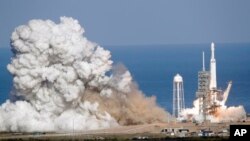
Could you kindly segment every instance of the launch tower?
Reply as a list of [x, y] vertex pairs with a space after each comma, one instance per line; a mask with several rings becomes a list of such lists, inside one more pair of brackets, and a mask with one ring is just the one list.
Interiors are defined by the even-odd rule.
[[198, 89], [196, 93], [196, 97], [198, 98], [199, 102], [199, 114], [202, 115], [204, 120], [205, 120], [208, 112], [207, 111], [207, 110], [209, 106], [210, 100], [209, 96], [210, 90], [209, 92], [210, 80], [210, 72], [205, 70], [205, 56], [203, 51], [203, 66], [202, 71], [199, 71], [198, 74]]

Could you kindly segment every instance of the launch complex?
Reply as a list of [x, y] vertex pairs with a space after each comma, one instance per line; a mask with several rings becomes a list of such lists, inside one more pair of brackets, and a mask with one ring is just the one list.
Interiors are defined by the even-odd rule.
[[215, 49], [215, 44], [213, 43], [211, 43], [211, 52], [210, 67], [210, 71], [206, 71], [205, 66], [205, 60], [204, 51], [203, 54], [203, 65], [202, 70], [198, 72], [198, 89], [196, 93], [196, 97], [198, 98], [199, 102], [199, 114], [203, 116], [203, 120], [207, 120], [208, 116], [212, 115], [216, 115], [217, 109], [219, 107], [223, 105], [224, 105], [227, 100], [232, 84], [232, 81], [229, 82], [228, 85], [227, 89], [223, 92], [223, 91], [217, 88], [216, 72], [216, 68]]
[[183, 82], [183, 78], [178, 74], [174, 77], [173, 84], [173, 116], [177, 118], [178, 121], [187, 120], [197, 120], [200, 122], [207, 121], [211, 121], [213, 117], [215, 117], [219, 116], [220, 112], [219, 110], [224, 106], [225, 108], [225, 102], [226, 102], [232, 85], [232, 81], [229, 82], [226, 90], [224, 91], [220, 89], [217, 88], [216, 66], [215, 51], [215, 45], [212, 41], [211, 45], [211, 49], [210, 70], [208, 71], [206, 70], [205, 63], [205, 54], [203, 51], [202, 56], [202, 70], [198, 72], [198, 88], [195, 94], [196, 95], [196, 99], [194, 103], [194, 108], [196, 109], [191, 112], [186, 112], [191, 109], [185, 109], [184, 92]]

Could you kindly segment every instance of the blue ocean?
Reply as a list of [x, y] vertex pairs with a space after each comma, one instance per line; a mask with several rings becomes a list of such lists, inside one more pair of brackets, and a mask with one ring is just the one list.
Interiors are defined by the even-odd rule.
[[[135, 82], [137, 83], [140, 90], [144, 92], [145, 95], [150, 96], [155, 95], [157, 98], [157, 103], [168, 111], [172, 113], [172, 106], [173, 78], [178, 72], [183, 78], [184, 82], [185, 106], [188, 107], [192, 107], [193, 100], [195, 99], [195, 93], [197, 89], [197, 77], [198, 71], [202, 69], [202, 51], [205, 51], [206, 69], [209, 69], [210, 55], [210, 44], [190, 44], [184, 45], [151, 45], [129, 46], [105, 46], [105, 48], [111, 51], [112, 57], [114, 64], [123, 63], [131, 73]], [[215, 54], [217, 65], [217, 79], [218, 87], [223, 90], [227, 88], [227, 83], [231, 80], [234, 82], [226, 105], [233, 106], [243, 105], [248, 113], [250, 112], [250, 44], [216, 44]], [[9, 96], [12, 86], [12, 77], [7, 71], [6, 66], [11, 60], [12, 53], [11, 53], [10, 48], [0, 48], [0, 104], [10, 97]]]

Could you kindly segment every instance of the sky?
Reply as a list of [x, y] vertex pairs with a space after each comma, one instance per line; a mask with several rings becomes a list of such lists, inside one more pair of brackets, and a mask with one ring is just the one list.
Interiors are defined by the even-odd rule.
[[79, 20], [80, 24], [84, 27], [87, 38], [101, 45], [137, 45], [160, 44], [190, 44], [209, 43], [213, 41], [217, 43], [250, 43], [250, 0], [244, 0], [170, 0], [102, 0], [0, 0], [0, 47], [9, 47], [11, 34], [18, 25], [26, 24], [30, 19], [50, 19], [59, 23], [59, 16], [68, 16]]

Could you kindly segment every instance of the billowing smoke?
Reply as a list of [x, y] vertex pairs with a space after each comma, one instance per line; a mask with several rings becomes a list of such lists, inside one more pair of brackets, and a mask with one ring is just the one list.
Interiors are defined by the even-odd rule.
[[59, 25], [49, 20], [30, 20], [27, 25], [22, 25], [16, 28], [12, 35], [11, 40], [12, 50], [14, 54], [10, 64], [7, 67], [11, 74], [13, 75], [14, 93], [15, 100], [7, 100], [0, 108], [0, 131], [61, 131], [86, 130], [106, 128], [122, 125], [138, 124], [168, 121], [169, 114], [157, 105], [154, 97], [145, 97], [143, 93], [139, 91], [133, 81], [130, 73], [124, 66], [120, 65], [112, 68], [111, 56], [110, 52], [96, 44], [89, 41], [84, 35], [84, 30], [79, 24], [77, 20], [66, 17], [61, 17]]
[[[207, 119], [211, 121], [212, 122], [225, 122], [238, 121], [246, 118], [246, 114], [245, 110], [243, 106], [235, 106], [227, 107], [223, 102], [220, 106], [215, 108], [215, 112], [208, 115]], [[192, 108], [188, 108], [182, 111], [181, 115], [183, 116], [182, 119], [188, 119], [195, 120], [199, 122], [203, 121], [203, 115], [199, 114], [199, 101], [197, 98], [193, 103], [194, 107]]]

